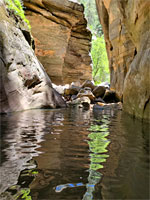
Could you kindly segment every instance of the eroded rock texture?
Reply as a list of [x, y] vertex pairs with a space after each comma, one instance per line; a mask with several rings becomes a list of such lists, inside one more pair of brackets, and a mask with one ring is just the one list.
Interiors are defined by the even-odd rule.
[[[29, 44], [32, 40], [28, 31], [21, 22], [18, 18], [11, 13], [7, 12], [2, 0], [0, 2], [0, 113], [6, 112], [17, 111], [34, 108], [51, 107], [49, 108], [63, 107], [66, 105], [60, 95], [52, 88], [51, 82], [49, 78], [45, 72], [42, 66], [37, 59], [34, 52]], [[28, 41], [25, 39], [28, 38]]]
[[89, 30], [87, 30], [87, 23], [83, 13], [83, 6], [72, 1], [66, 0], [24, 0], [24, 5], [26, 8], [26, 15], [30, 22], [32, 28], [32, 32], [35, 42], [35, 52], [38, 58], [43, 65], [46, 71], [50, 77], [52, 81], [56, 84], [64, 84], [73, 82], [79, 80], [83, 81], [88, 79], [90, 80], [92, 79], [91, 66], [91, 59], [89, 55], [90, 48], [91, 34]]
[[101, 23], [103, 27], [108, 55], [109, 59], [111, 76], [111, 88], [115, 90], [119, 96], [122, 100], [123, 98], [124, 110], [133, 115], [145, 119], [150, 119], [150, 56], [149, 58], [150, 52], [150, 0], [96, 0], [97, 6], [98, 11]]

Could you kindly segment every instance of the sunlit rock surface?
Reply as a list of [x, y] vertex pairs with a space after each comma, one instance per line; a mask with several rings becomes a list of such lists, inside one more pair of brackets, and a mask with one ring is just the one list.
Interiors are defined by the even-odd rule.
[[133, 115], [134, 116], [145, 119], [150, 119], [150, 56], [149, 58], [150, 52], [150, 1], [148, 0], [100, 0], [102, 1], [96, 0], [99, 17], [103, 28], [109, 60], [110, 65], [111, 81], [111, 88], [115, 90], [119, 96], [119, 97], [123, 99], [124, 106], [124, 110]]
[[83, 6], [75, 2], [78, 1], [58, 0], [31, 0], [33, 1], [24, 0], [24, 5], [26, 9], [26, 15], [30, 23], [32, 28], [32, 32], [35, 42], [35, 52], [38, 58], [43, 65], [46, 71], [50, 77], [53, 83], [58, 84], [64, 84], [73, 82], [79, 80], [82, 82], [87, 79], [92, 80], [91, 65], [91, 59], [89, 53], [91, 46], [90, 42], [91, 40], [91, 34], [89, 30], [87, 30], [87, 22], [84, 16], [84, 10]]
[[[15, 17], [10, 16], [1, 0], [0, 11], [0, 72], [0, 112], [4, 112], [19, 111], [27, 109], [49, 107], [49, 108], [64, 107], [65, 103], [61, 97], [52, 87], [51, 82], [49, 78], [45, 72], [42, 66], [36, 57], [29, 43], [30, 34], [27, 28], [25, 28], [23, 24]], [[24, 38], [28, 34], [28, 41]]]

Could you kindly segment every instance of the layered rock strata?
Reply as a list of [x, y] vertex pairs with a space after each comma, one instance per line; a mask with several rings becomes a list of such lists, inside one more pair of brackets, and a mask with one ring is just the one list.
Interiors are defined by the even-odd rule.
[[110, 65], [111, 81], [111, 88], [115, 90], [122, 101], [123, 99], [124, 110], [133, 115], [134, 116], [145, 119], [150, 119], [150, 56], [149, 58], [150, 52], [150, 0], [96, 0], [97, 7], [100, 20], [103, 28], [106, 44], [109, 61]]
[[73, 82], [78, 80], [83, 81], [88, 79], [90, 80], [92, 79], [91, 66], [91, 59], [89, 55], [90, 48], [91, 34], [89, 30], [87, 30], [87, 22], [84, 16], [84, 10], [83, 6], [79, 4], [72, 1], [66, 0], [24, 0], [24, 5], [26, 9], [26, 15], [31, 24], [32, 30], [32, 34], [34, 38], [35, 42], [35, 52], [38, 58], [43, 65], [46, 71], [50, 77], [53, 83], [58, 84], [64, 84]]
[[[32, 40], [31, 39], [30, 33], [23, 23], [19, 17], [13, 15], [13, 12], [8, 12], [5, 7], [3, 0], [1, 0], [0, 3], [0, 65], [0, 113], [15, 111], [19, 111], [34, 108], [41, 108], [50, 107], [48, 108], [64, 107], [65, 103], [62, 98], [52, 87], [51, 82], [49, 78], [45, 72], [42, 66], [35, 55], [34, 52], [29, 44]], [[25, 39], [28, 38], [28, 41]]]

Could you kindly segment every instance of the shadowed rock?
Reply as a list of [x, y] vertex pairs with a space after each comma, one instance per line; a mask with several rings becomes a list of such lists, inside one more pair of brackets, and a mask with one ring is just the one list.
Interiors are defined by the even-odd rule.
[[150, 1], [148, 0], [100, 0], [102, 1], [96, 0], [97, 7], [100, 20], [103, 28], [109, 61], [110, 72], [111, 88], [116, 91], [117, 94], [122, 101], [123, 98], [123, 107], [125, 111], [131, 114], [136, 117], [148, 120], [150, 119], [150, 62], [149, 58], [150, 50]]
[[95, 87], [95, 89], [93, 91], [94, 96], [95, 94], [95, 97], [103, 97], [105, 93], [106, 89], [104, 86], [99, 86]]
[[0, 7], [0, 14], [1, 12], [0, 21], [0, 82], [0, 112], [2, 113], [14, 111], [19, 111], [27, 109], [38, 108], [49, 108], [66, 107], [65, 103], [62, 98], [52, 87], [51, 82], [49, 78], [45, 72], [42, 66], [37, 59], [34, 53], [32, 48], [26, 40], [22, 31], [22, 28], [28, 30], [25, 26], [21, 25], [22, 21], [18, 18], [18, 22], [16, 22], [14, 18], [10, 16], [6, 9], [4, 3]]
[[60, 85], [71, 83], [71, 82], [80, 80], [82, 82], [88, 79], [91, 80], [92, 78], [91, 57], [90, 59], [89, 53], [91, 46], [91, 34], [87, 27], [87, 22], [84, 16], [84, 10], [83, 5], [67, 0], [31, 0], [33, 1], [24, 0], [24, 5], [26, 8], [26, 15], [31, 24], [32, 30], [31, 29], [35, 42], [35, 52], [38, 58], [43, 65], [46, 71], [50, 77], [53, 83]]

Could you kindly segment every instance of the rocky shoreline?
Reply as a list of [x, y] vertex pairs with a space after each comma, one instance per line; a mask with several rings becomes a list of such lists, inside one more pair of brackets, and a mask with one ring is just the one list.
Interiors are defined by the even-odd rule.
[[57, 86], [53, 84], [54, 89], [59, 93], [60, 93], [66, 102], [67, 106], [70, 107], [74, 107], [90, 109], [113, 109], [117, 109], [121, 110], [122, 108], [122, 101], [121, 103], [115, 91], [111, 90], [110, 87], [109, 83], [103, 83], [97, 86], [93, 84], [93, 82], [89, 80], [87, 80], [82, 84], [79, 82], [73, 82], [73, 83], [69, 85], [69, 84], [62, 86]]

